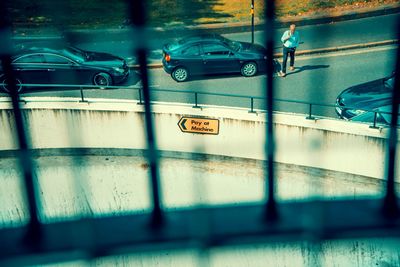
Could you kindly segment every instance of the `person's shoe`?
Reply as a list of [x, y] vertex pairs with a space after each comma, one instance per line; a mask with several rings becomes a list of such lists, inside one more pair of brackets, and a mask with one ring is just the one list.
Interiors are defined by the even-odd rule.
[[294, 71], [295, 69], [292, 65], [290, 68], [291, 71]]
[[287, 74], [281, 71], [279, 72], [279, 76], [283, 77], [287, 76], [285, 75]]

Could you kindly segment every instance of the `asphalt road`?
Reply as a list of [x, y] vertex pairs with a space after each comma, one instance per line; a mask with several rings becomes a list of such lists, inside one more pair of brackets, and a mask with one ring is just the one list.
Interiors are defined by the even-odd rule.
[[[396, 33], [397, 21], [400, 17], [400, 14], [393, 14], [391, 15], [380, 16], [332, 23], [328, 24], [312, 25], [298, 27], [302, 44], [299, 48], [304, 50], [329, 47], [333, 47], [356, 44], [381, 41], [384, 40], [396, 39]], [[230, 38], [241, 41], [250, 41], [251, 35], [244, 33], [236, 33], [234, 34], [226, 35]], [[263, 32], [255, 32], [255, 42], [263, 43]], [[282, 34], [285, 29], [277, 29], [275, 32], [275, 40], [279, 40]], [[278, 47], [280, 48], [280, 42]]]
[[[302, 44], [299, 48], [303, 50], [331, 47], [380, 41], [394, 39], [396, 39], [396, 31], [397, 21], [400, 17], [399, 13], [395, 14], [344, 21], [327, 24], [303, 26], [298, 28]], [[81, 48], [96, 51], [100, 51], [112, 53], [127, 58], [134, 58], [133, 51], [133, 47], [136, 42], [128, 39], [120, 41], [110, 41], [107, 36], [99, 36], [98, 41], [84, 42], [77, 42], [76, 45]], [[156, 36], [150, 44], [152, 50], [149, 55], [151, 62], [159, 63], [162, 55], [161, 48], [163, 44], [178, 36], [171, 32], [171, 38], [167, 38]], [[225, 34], [227, 38], [240, 41], [251, 41], [251, 32], [241, 32], [243, 33]], [[281, 35], [285, 29], [276, 29], [275, 34], [275, 40], [277, 40], [276, 49], [278, 53], [281, 46], [279, 42]], [[263, 45], [263, 32], [259, 31], [255, 33], [255, 42]]]
[[[275, 77], [276, 98], [324, 104], [334, 104], [337, 95], [344, 89], [350, 86], [386, 76], [394, 69], [396, 56], [396, 46], [386, 46], [375, 48], [342, 52], [312, 56], [303, 56], [297, 58], [295, 71], [288, 74], [286, 78]], [[182, 83], [177, 83], [161, 69], [150, 69], [150, 75], [154, 101], [189, 103], [194, 103], [194, 93], [183, 93], [184, 89], [203, 93], [216, 93], [262, 97], [264, 93], [265, 75], [261, 74], [255, 77], [249, 78], [233, 75], [198, 77], [190, 81]], [[138, 99], [138, 90], [132, 88], [103, 90], [96, 89], [84, 91], [84, 97], [126, 99]], [[198, 98], [200, 104], [207, 104], [250, 108], [250, 100], [236, 97], [209, 96], [200, 94]], [[276, 102], [275, 110], [299, 113], [307, 113], [309, 107], [305, 105], [281, 102]], [[50, 96], [79, 97], [81, 92], [70, 90], [25, 93], [26, 96]], [[314, 111], [317, 115], [336, 117], [333, 107], [314, 107]], [[140, 84], [137, 73], [132, 73], [127, 85], [139, 88]], [[264, 108], [264, 102], [260, 100], [255, 100], [255, 108]], [[174, 90], [177, 92], [165, 92], [161, 90]]]

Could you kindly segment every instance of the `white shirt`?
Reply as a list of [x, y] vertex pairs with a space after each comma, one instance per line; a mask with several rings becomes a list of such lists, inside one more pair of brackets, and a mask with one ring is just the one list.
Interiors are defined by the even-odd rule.
[[[284, 46], [290, 48], [294, 48], [298, 46], [299, 44], [299, 33], [300, 32], [296, 31], [292, 34], [290, 34], [290, 30], [286, 30], [282, 36], [281, 41], [282, 41]], [[286, 37], [287, 39], [288, 37], [290, 38], [285, 41]]]

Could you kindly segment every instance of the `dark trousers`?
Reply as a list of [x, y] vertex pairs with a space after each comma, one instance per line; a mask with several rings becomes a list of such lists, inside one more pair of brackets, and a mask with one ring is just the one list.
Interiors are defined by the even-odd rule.
[[288, 48], [284, 46], [283, 47], [283, 54], [282, 71], [284, 73], [286, 73], [286, 71], [288, 55], [290, 56], [290, 66], [293, 67], [294, 65], [295, 56], [295, 52], [296, 48]]

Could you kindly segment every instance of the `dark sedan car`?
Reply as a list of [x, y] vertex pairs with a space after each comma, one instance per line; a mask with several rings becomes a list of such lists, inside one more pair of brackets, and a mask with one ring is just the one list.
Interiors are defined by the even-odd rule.
[[[101, 88], [120, 83], [126, 80], [129, 74], [129, 69], [124, 59], [105, 53], [93, 52], [85, 51], [75, 47], [53, 48], [31, 47], [17, 50], [12, 59], [12, 65], [15, 71], [17, 80], [17, 84], [58, 84], [97, 85]], [[3, 90], [8, 91], [8, 82], [4, 77], [2, 70], [0, 70], [0, 80]], [[17, 87], [20, 92], [23, 88], [21, 85]]]
[[187, 37], [175, 42], [164, 45], [163, 50], [163, 63], [164, 69], [175, 81], [182, 82], [188, 80], [191, 76], [205, 74], [240, 73], [244, 76], [248, 77], [256, 75], [258, 71], [265, 71], [266, 49], [260, 45], [243, 42], [232, 41], [219, 35], [210, 34], [208, 35], [200, 35]]
[[362, 114], [369, 110], [372, 110], [381, 107], [385, 106], [390, 105], [394, 86], [394, 73], [390, 76], [385, 78], [372, 81], [351, 87], [345, 90], [337, 97], [335, 107], [336, 105], [336, 111], [340, 118], [348, 119], [349, 120], [354, 117]]

